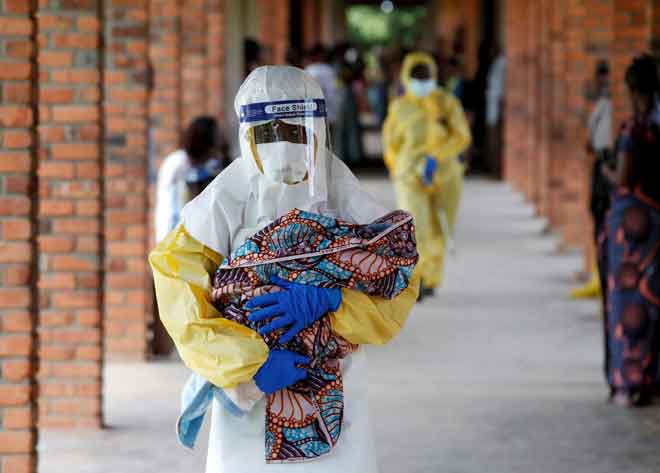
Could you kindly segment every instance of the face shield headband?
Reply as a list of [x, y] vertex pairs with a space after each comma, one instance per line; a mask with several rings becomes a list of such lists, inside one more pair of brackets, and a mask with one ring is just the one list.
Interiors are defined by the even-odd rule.
[[259, 121], [268, 121], [278, 119], [311, 117], [322, 118], [326, 118], [326, 105], [324, 99], [304, 99], [300, 100], [289, 100], [255, 103], [243, 105], [240, 108], [239, 117], [240, 123], [247, 123]]

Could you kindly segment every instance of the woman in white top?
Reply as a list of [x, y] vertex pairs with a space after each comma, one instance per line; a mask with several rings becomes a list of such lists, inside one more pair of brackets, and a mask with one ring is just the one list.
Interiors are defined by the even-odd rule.
[[160, 242], [179, 222], [183, 206], [194, 197], [188, 190], [186, 179], [192, 168], [200, 167], [221, 153], [223, 142], [218, 124], [215, 118], [208, 116], [199, 116], [191, 122], [182, 136], [180, 148], [167, 156], [158, 170], [155, 218], [155, 232], [156, 242]]

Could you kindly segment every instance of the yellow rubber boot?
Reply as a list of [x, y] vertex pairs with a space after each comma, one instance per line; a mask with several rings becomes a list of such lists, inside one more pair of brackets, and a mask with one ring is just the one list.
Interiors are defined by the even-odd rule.
[[590, 280], [584, 285], [580, 287], [572, 289], [570, 294], [571, 298], [576, 299], [583, 299], [596, 298], [600, 297], [601, 293], [601, 288], [599, 276], [597, 271], [593, 271]]

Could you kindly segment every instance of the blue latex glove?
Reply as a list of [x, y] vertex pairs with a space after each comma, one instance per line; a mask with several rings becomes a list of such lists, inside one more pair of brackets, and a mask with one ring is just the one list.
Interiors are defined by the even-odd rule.
[[247, 302], [246, 307], [250, 309], [261, 307], [248, 317], [250, 321], [254, 322], [274, 318], [271, 322], [259, 329], [259, 333], [264, 335], [284, 327], [290, 327], [279, 340], [281, 344], [286, 344], [301, 331], [310, 326], [329, 311], [336, 311], [341, 303], [341, 290], [337, 288], [324, 288], [294, 283], [272, 276], [270, 282], [284, 289], [280, 292], [267, 294], [256, 297]]
[[438, 166], [437, 160], [432, 156], [428, 156], [424, 159], [426, 159], [423, 175], [423, 181], [426, 185], [430, 186], [433, 182], [433, 178]]
[[287, 350], [271, 350], [266, 361], [253, 378], [256, 384], [261, 391], [268, 394], [275, 392], [290, 386], [307, 377], [307, 370], [298, 367], [299, 364], [309, 364], [309, 358]]

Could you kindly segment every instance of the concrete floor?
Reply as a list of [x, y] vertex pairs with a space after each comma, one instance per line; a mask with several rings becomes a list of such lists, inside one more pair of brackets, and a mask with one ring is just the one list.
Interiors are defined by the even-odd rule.
[[[557, 239], [542, 235], [543, 221], [534, 218], [532, 210], [503, 185], [481, 180], [467, 182], [457, 234], [457, 255], [448, 261], [446, 284], [436, 297], [417, 307], [402, 334], [389, 347], [369, 349], [371, 409], [381, 472], [506, 473], [657, 473], [660, 469], [660, 409], [622, 410], [605, 404], [606, 390], [602, 380], [600, 325], [595, 301], [575, 302], [566, 298], [574, 273], [581, 265], [578, 254], [557, 254]], [[109, 428], [102, 432], [43, 432], [40, 447], [40, 473], [166, 473], [203, 471], [206, 440], [193, 453], [177, 445], [174, 433], [179, 391], [187, 373], [177, 362], [142, 364], [109, 364], [106, 368], [106, 409]], [[365, 185], [391, 200], [390, 189], [383, 179], [366, 178]]]

